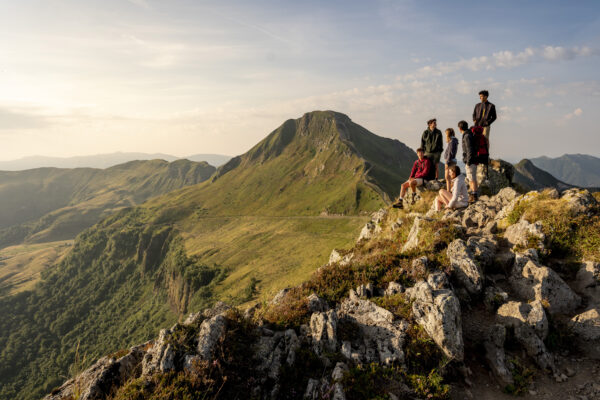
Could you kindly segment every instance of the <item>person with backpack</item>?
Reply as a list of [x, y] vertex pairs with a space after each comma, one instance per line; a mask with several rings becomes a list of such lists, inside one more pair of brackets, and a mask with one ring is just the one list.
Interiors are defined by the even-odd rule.
[[468, 193], [465, 181], [465, 176], [461, 172], [459, 167], [455, 164], [448, 168], [450, 180], [451, 180], [451, 190], [440, 189], [439, 194], [436, 198], [434, 203], [435, 211], [440, 211], [444, 206], [448, 209], [456, 209], [468, 206]]
[[456, 165], [456, 156], [458, 148], [458, 140], [455, 136], [454, 130], [452, 128], [448, 128], [445, 132], [447, 145], [444, 155], [445, 172], [446, 188], [447, 191], [450, 192], [451, 184], [451, 179], [449, 175], [449, 170], [452, 165]]
[[488, 165], [489, 161], [488, 144], [486, 137], [484, 135], [484, 128], [480, 126], [474, 126], [470, 129], [473, 136], [473, 142], [475, 149], [475, 154], [478, 164], [484, 165], [486, 180], [488, 177]]
[[421, 140], [421, 147], [424, 151], [426, 157], [430, 159], [435, 169], [434, 179], [438, 179], [438, 166], [443, 148], [442, 132], [436, 127], [437, 123], [435, 118], [428, 120], [427, 122], [428, 128], [423, 132]]
[[477, 148], [476, 148], [472, 130], [470, 130], [466, 121], [463, 120], [458, 123], [458, 128], [462, 135], [462, 141], [463, 161], [466, 166], [466, 175], [469, 182], [470, 189], [469, 194], [469, 204], [476, 202], [478, 197], [477, 170], [478, 161], [477, 154]]
[[488, 101], [489, 92], [486, 90], [479, 91], [479, 95], [481, 102], [476, 104], [474, 108], [473, 115], [473, 121], [475, 126], [479, 126], [483, 127], [483, 134], [487, 142], [488, 152], [489, 154], [490, 134], [490, 126], [497, 118], [496, 110], [495, 105]]
[[426, 157], [422, 148], [417, 148], [417, 154], [418, 158], [413, 165], [409, 179], [401, 185], [401, 189], [400, 196], [393, 205], [394, 208], [403, 208], [403, 200], [408, 188], [411, 188], [414, 196], [416, 192], [416, 187], [421, 186], [428, 180], [433, 179], [432, 167], [432, 163], [430, 159]]

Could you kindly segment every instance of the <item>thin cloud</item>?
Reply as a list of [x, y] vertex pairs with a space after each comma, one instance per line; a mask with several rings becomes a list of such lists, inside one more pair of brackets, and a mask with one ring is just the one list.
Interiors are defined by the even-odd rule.
[[496, 52], [489, 56], [474, 57], [470, 59], [463, 59], [452, 62], [442, 62], [432, 65], [425, 66], [419, 69], [413, 74], [409, 74], [399, 77], [399, 79], [408, 79], [421, 78], [435, 76], [441, 76], [456, 72], [460, 70], [481, 71], [485, 70], [508, 69], [532, 63], [546, 61], [552, 62], [573, 60], [578, 57], [588, 57], [600, 54], [600, 50], [587, 47], [579, 47], [567, 48], [559, 46], [543, 46], [545, 47], [535, 48], [529, 47], [520, 52], [504, 51]]
[[565, 116], [565, 119], [569, 120], [573, 118], [581, 116], [583, 114], [583, 110], [581, 108], [577, 108], [572, 112], [570, 113]]

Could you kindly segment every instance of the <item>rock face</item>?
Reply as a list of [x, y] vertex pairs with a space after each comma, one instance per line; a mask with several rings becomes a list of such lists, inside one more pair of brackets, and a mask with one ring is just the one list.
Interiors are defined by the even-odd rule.
[[470, 293], [475, 294], [480, 293], [483, 287], [483, 276], [482, 271], [475, 259], [475, 257], [471, 250], [462, 239], [456, 239], [448, 245], [447, 254], [450, 261], [450, 266], [458, 282]]
[[89, 368], [74, 379], [69, 380], [50, 395], [44, 397], [44, 400], [55, 400], [73, 398], [77, 398], [83, 400], [97, 400], [106, 398], [106, 394], [131, 378], [136, 377], [139, 372], [139, 366], [142, 360], [144, 354], [143, 349], [145, 345], [130, 348], [129, 353], [119, 359], [115, 359], [111, 357], [104, 357], [99, 360]]
[[257, 371], [264, 373], [268, 377], [275, 380], [279, 377], [281, 367], [285, 364], [292, 367], [295, 361], [296, 353], [300, 346], [300, 340], [293, 329], [289, 329], [283, 332], [279, 331], [270, 336], [261, 336], [255, 346], [255, 358], [258, 366]]
[[[455, 295], [452, 290], [443, 288], [435, 291], [430, 284], [422, 281], [406, 291], [407, 295], [414, 301], [412, 308], [413, 314], [417, 323], [423, 327], [428, 334], [448, 357], [458, 361], [462, 361], [464, 357], [464, 346], [462, 334], [461, 312], [459, 300]], [[435, 278], [437, 288], [449, 285], [447, 283], [440, 285], [440, 279]]]
[[574, 332], [584, 339], [592, 341], [600, 341], [600, 308], [592, 308], [584, 312], [575, 316], [571, 320], [571, 326]]
[[198, 337], [197, 351], [200, 357], [205, 360], [211, 360], [214, 352], [215, 347], [220, 339], [222, 338], [225, 333], [226, 327], [226, 319], [221, 313], [207, 320], [203, 321], [200, 327], [200, 331]]
[[395, 320], [392, 313], [367, 300], [357, 299], [347, 299], [339, 306], [339, 318], [345, 322], [347, 326], [354, 327], [348, 329], [357, 329], [360, 334], [353, 340], [346, 340], [342, 342], [342, 354], [349, 360], [362, 363], [381, 363], [387, 365], [394, 362], [404, 364], [404, 355], [403, 348], [408, 322], [401, 320]]
[[511, 373], [506, 366], [506, 358], [504, 348], [504, 344], [506, 336], [506, 329], [503, 325], [495, 324], [490, 329], [487, 337], [484, 343], [488, 364], [499, 381], [504, 385], [513, 384], [513, 378]]
[[590, 262], [585, 262], [577, 273], [574, 286], [578, 293], [585, 297], [589, 305], [596, 305], [600, 306], [600, 263]]
[[419, 240], [419, 235], [420, 235], [423, 223], [429, 219], [418, 216], [415, 218], [406, 242], [402, 248], [401, 252], [405, 253], [418, 248]]
[[351, 253], [347, 254], [343, 256], [336, 250], [335, 249], [331, 251], [330, 257], [328, 263], [329, 265], [333, 264], [338, 263], [342, 266], [348, 265], [352, 259], [354, 255]]
[[310, 321], [310, 329], [314, 352], [320, 355], [324, 351], [335, 352], [337, 347], [337, 340], [336, 336], [337, 328], [337, 315], [335, 310], [331, 310], [326, 312], [317, 312], [312, 314]]
[[388, 213], [387, 209], [382, 209], [372, 214], [371, 220], [365, 225], [361, 231], [357, 242], [370, 239], [378, 234], [382, 232], [381, 224], [383, 220], [384, 220]]
[[499, 322], [505, 326], [513, 329], [515, 337], [527, 352], [530, 357], [532, 357], [541, 368], [555, 370], [554, 361], [552, 356], [545, 347], [543, 340], [546, 336], [548, 332], [548, 323], [541, 303], [537, 302], [531, 304], [515, 302], [508, 302], [499, 308], [497, 314]]
[[142, 374], [145, 376], [149, 375], [155, 372], [165, 372], [174, 369], [174, 358], [173, 349], [169, 342], [172, 335], [172, 329], [164, 329], [160, 331], [158, 338], [152, 347], [144, 356], [142, 364]]
[[571, 290], [569, 286], [558, 276], [558, 274], [549, 268], [541, 266], [537, 266], [533, 261], [528, 261], [522, 269], [520, 275], [518, 272], [511, 276], [510, 281], [513, 288], [520, 296], [528, 300], [535, 300], [547, 305], [548, 311], [552, 314], [567, 314], [571, 313], [578, 307], [581, 302], [581, 298]]
[[524, 248], [528, 248], [533, 245], [537, 248], [543, 248], [544, 246], [545, 235], [542, 229], [543, 227], [541, 222], [537, 222], [533, 224], [522, 218], [519, 222], [508, 227], [505, 232], [504, 236], [513, 248], [517, 246]]
[[588, 214], [591, 212], [592, 208], [598, 205], [598, 203], [592, 194], [588, 190], [576, 189], [570, 189], [563, 192], [562, 199], [566, 201], [567, 204], [575, 214]]
[[502, 189], [511, 186], [514, 174], [514, 169], [513, 165], [503, 160], [497, 159], [499, 160], [490, 160], [488, 168], [488, 173], [486, 177], [484, 165], [479, 165], [477, 171], [477, 178], [480, 183], [480, 189], [484, 193], [495, 195]]

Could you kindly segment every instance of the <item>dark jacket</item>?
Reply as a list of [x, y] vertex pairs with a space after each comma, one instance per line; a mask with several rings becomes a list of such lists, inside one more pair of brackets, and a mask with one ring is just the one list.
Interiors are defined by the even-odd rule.
[[475, 148], [475, 144], [474, 142], [473, 135], [470, 129], [466, 130], [468, 131], [463, 132], [462, 140], [463, 162], [467, 165], [478, 164], [477, 159]]
[[424, 156], [421, 160], [417, 159], [414, 164], [411, 171], [410, 178], [419, 178], [427, 180], [431, 179], [432, 163], [430, 159]]
[[437, 153], [441, 153], [443, 150], [443, 143], [442, 134], [440, 130], [436, 128], [433, 132], [428, 129], [426, 129], [423, 133], [421, 141], [421, 146], [426, 154]]
[[[497, 118], [495, 107], [495, 105], [488, 101], [484, 103], [476, 103], [473, 114], [474, 125], [483, 127], [490, 126]], [[485, 116], [483, 111], [485, 110]]]
[[458, 140], [456, 137], [452, 137], [446, 148], [445, 152], [444, 153], [444, 160], [445, 164], [449, 164], [451, 162], [456, 162], [456, 158], [458, 146]]

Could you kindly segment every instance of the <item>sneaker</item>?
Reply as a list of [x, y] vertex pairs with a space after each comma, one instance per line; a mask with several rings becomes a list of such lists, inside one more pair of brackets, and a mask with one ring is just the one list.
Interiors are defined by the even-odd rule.
[[403, 207], [403, 199], [401, 198], [399, 199], [393, 204], [393, 208], [395, 208], [402, 209]]

